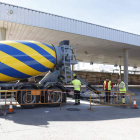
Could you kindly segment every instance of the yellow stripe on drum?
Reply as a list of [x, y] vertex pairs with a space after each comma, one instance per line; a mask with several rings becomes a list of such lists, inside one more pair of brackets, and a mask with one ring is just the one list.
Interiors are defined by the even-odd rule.
[[0, 81], [4, 82], [13, 81], [19, 80], [19, 78], [15, 78], [5, 75], [1, 73], [0, 74]]
[[24, 63], [13, 57], [1, 51], [0, 52], [0, 62], [1, 62], [19, 71], [25, 74], [32, 76], [33, 76], [43, 73], [38, 71], [37, 71], [33, 69]]
[[46, 67], [47, 65], [47, 69], [48, 68], [52, 69], [54, 66], [55, 65], [39, 53], [33, 49], [28, 46], [21, 43], [16, 42], [12, 41], [5, 41], [7, 42], [2, 41], [1, 43], [11, 46], [23, 52], [27, 55], [34, 59], [35, 60]]
[[55, 58], [56, 58], [56, 54], [55, 51], [54, 51], [45, 45], [38, 42], [32, 41], [27, 41], [33, 43], [39, 46], [43, 49], [49, 53]]

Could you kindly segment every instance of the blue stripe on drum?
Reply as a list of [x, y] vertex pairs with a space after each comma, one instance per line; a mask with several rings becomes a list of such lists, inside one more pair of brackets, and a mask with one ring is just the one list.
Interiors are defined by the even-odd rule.
[[5, 75], [15, 78], [23, 79], [28, 78], [33, 76], [27, 75], [25, 74], [10, 67], [1, 62], [0, 65], [0, 72]]
[[50, 69], [44, 66], [32, 58], [21, 51], [8, 45], [0, 43], [0, 50], [8, 54], [24, 63], [34, 69], [40, 72], [45, 72], [49, 70], [50, 70]]
[[54, 51], [55, 51], [53, 46], [43, 43], [40, 43], [48, 47]]
[[14, 41], [22, 44], [23, 44], [30, 47], [31, 48], [35, 50], [39, 53], [44, 57], [54, 64], [55, 64], [55, 58], [49, 53], [43, 49], [39, 46], [33, 43], [24, 41]]

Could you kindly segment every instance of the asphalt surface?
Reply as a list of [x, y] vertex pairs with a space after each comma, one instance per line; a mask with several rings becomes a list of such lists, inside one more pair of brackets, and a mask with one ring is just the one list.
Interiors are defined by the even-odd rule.
[[[23, 109], [20, 107], [14, 107], [15, 114], [9, 114], [6, 116], [0, 116], [0, 140], [45, 140], [74, 140], [74, 139], [79, 140], [134, 140], [140, 140], [140, 93], [140, 89], [133, 89], [131, 90], [135, 90], [136, 95], [131, 97], [137, 100], [137, 105], [139, 109], [132, 109], [129, 107], [126, 108], [122, 107], [109, 107], [111, 106], [92, 107], [95, 111], [88, 110], [89, 106], [89, 102], [87, 101], [81, 100], [81, 105], [77, 106], [73, 106], [74, 100], [68, 97], [68, 103], [64, 103], [60, 112], [59, 107], [53, 107], [53, 108], [45, 106], [40, 106], [34, 109]], [[68, 111], [67, 108], [76, 108], [80, 111]]]

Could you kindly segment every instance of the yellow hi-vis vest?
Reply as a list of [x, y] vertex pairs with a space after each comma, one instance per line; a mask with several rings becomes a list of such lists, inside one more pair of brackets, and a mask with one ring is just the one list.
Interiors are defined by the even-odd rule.
[[126, 90], [125, 83], [122, 81], [119, 85], [120, 88], [122, 83], [124, 88], [123, 89], [119, 89], [120, 93], [126, 93]]
[[80, 80], [76, 79], [72, 81], [72, 83], [74, 86], [74, 90], [80, 91], [80, 87], [81, 83]]
[[[109, 81], [108, 84], [108, 90], [111, 90], [111, 81]], [[104, 81], [104, 90], [106, 90], [106, 81]]]

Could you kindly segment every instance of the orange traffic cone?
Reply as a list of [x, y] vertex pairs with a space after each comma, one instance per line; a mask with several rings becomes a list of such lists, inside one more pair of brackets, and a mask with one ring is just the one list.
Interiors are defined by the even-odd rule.
[[133, 106], [134, 109], [138, 109], [136, 103], [136, 99], [134, 99]]
[[10, 101], [10, 104], [8, 114], [14, 114], [15, 112], [14, 113], [13, 108], [12, 101]]

